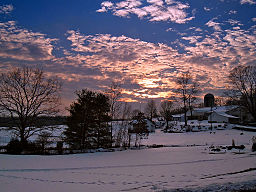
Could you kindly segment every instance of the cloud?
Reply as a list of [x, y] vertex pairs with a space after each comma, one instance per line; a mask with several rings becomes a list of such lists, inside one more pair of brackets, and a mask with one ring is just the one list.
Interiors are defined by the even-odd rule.
[[243, 4], [256, 4], [256, 2], [253, 0], [240, 0], [240, 3]]
[[4, 6], [0, 6], [0, 14], [8, 14], [14, 10], [12, 9], [14, 9], [12, 5], [2, 5]]
[[[145, 74], [152, 74], [155, 70], [159, 70], [166, 67], [166, 65], [161, 65], [162, 58], [164, 58], [169, 54], [177, 55], [178, 53], [173, 49], [164, 44], [155, 44], [131, 38], [124, 36], [115, 37], [108, 34], [89, 35], [85, 36], [75, 31], [68, 31], [67, 35], [70, 35], [66, 38], [72, 42], [72, 50], [78, 53], [83, 53], [85, 52], [89, 54], [88, 56], [80, 56], [80, 59], [85, 60], [88, 62], [91, 60], [97, 60], [97, 62], [93, 62], [90, 64], [95, 66], [99, 65], [103, 68], [108, 69], [116, 69], [120, 71], [128, 71], [135, 74], [141, 74], [142, 69]], [[153, 65], [154, 60], [157, 64]], [[171, 56], [168, 57], [171, 58]]]
[[53, 42], [57, 41], [54, 39], [46, 38], [46, 35], [39, 33], [30, 31], [26, 29], [19, 28], [14, 21], [7, 21], [9, 22], [0, 23], [0, 34], [1, 32], [0, 41], [0, 57], [6, 58], [10, 58], [20, 60], [27, 60], [31, 61], [36, 60], [48, 60], [52, 58]]
[[[64, 86], [63, 97], [71, 102], [74, 96], [73, 92], [78, 89], [87, 88], [99, 91], [104, 91], [113, 80], [117, 80], [121, 82], [124, 90], [124, 100], [132, 102], [144, 100], [148, 98], [157, 98], [164, 99], [174, 95], [173, 91], [176, 87], [175, 82], [177, 76], [183, 72], [189, 70], [199, 83], [204, 90], [216, 90], [222, 91], [225, 86], [226, 77], [231, 69], [239, 64], [244, 65], [255, 64], [256, 60], [256, 27], [249, 28], [244, 26], [237, 20], [229, 20], [220, 22], [218, 18], [212, 18], [206, 25], [215, 29], [213, 32], [207, 32], [202, 35], [203, 28], [191, 27], [176, 41], [169, 44], [148, 42], [143, 40], [129, 37], [124, 35], [116, 36], [108, 34], [84, 34], [78, 31], [72, 30], [66, 32], [66, 39], [71, 42], [71, 46], [67, 46], [63, 51], [63, 56], [55, 57], [53, 51], [54, 47], [58, 47], [56, 39], [52, 39], [43, 34], [30, 31], [20, 27], [13, 21], [0, 23], [0, 62], [1, 70], [6, 64], [13, 65], [21, 62], [36, 63], [43, 63], [45, 67], [44, 69], [48, 75], [57, 77], [64, 82]], [[160, 1], [149, 1], [151, 5], [162, 6]], [[118, 4], [119, 7], [127, 6], [134, 7], [136, 4]], [[117, 5], [113, 3], [105, 4], [106, 9]], [[168, 0], [162, 5], [173, 5], [173, 1]], [[178, 44], [183, 50], [181, 51], [173, 46]], [[3, 61], [9, 59], [9, 62]], [[219, 26], [223, 26], [222, 30]]]
[[211, 9], [212, 8], [204, 7], [205, 12], [206, 11], [210, 11]]
[[[104, 85], [112, 80], [117, 79], [123, 82], [129, 82], [125, 88], [126, 93], [126, 97], [130, 97], [134, 100], [140, 100], [140, 98], [166, 98], [172, 95], [172, 90], [175, 89], [175, 78], [182, 72], [189, 70], [198, 80], [202, 87], [207, 90], [211, 90], [215, 89], [224, 90], [226, 78], [231, 69], [238, 64], [247, 65], [256, 61], [256, 53], [255, 49], [256, 37], [251, 34], [255, 34], [255, 29], [244, 30], [239, 22], [229, 21], [219, 23], [215, 17], [212, 27], [216, 25], [227, 25], [230, 29], [222, 30], [217, 30], [213, 33], [204, 36], [194, 35], [185, 35], [180, 38], [190, 43], [183, 44], [186, 52], [180, 53], [175, 49], [165, 44], [159, 43], [152, 43], [124, 36], [113, 36], [109, 34], [84, 35], [76, 31], [68, 31], [67, 34], [72, 46], [72, 50], [76, 53], [70, 56], [70, 60], [76, 61], [81, 66], [88, 66], [99, 69], [102, 73], [101, 77]], [[133, 87], [129, 87], [130, 84], [137, 85]], [[195, 27], [190, 30], [197, 30]], [[234, 25], [229, 26], [230, 22]], [[205, 77], [200, 79], [199, 77]]]
[[109, 1], [105, 1], [101, 4], [101, 8], [96, 11], [99, 12], [105, 12], [110, 11], [116, 16], [122, 17], [126, 17], [126, 18], [133, 14], [138, 16], [138, 18], [142, 19], [146, 19], [152, 22], [155, 21], [159, 22], [160, 21], [168, 21], [181, 24], [185, 23], [193, 19], [194, 17], [195, 16], [188, 17], [188, 15], [185, 10], [191, 7], [187, 4], [182, 3], [178, 1], [170, 0], [149, 0], [145, 1], [141, 0], [125, 0], [117, 3], [113, 3]]
[[206, 25], [209, 27], [214, 27], [212, 28], [216, 31], [221, 31], [220, 23], [213, 21], [217, 19], [216, 18], [214, 18], [212, 19], [205, 24]]
[[241, 22], [237, 20], [230, 19], [226, 22], [233, 26], [241, 26], [244, 24], [241, 24]]
[[252, 21], [255, 22], [256, 22], [256, 18], [252, 18]]
[[183, 37], [181, 38], [190, 42], [190, 44], [193, 44], [199, 41], [197, 40], [203, 37], [201, 36], [191, 36], [187, 37]]
[[192, 30], [198, 32], [202, 32], [203, 30], [202, 29], [198, 27], [199, 28], [194, 27], [190, 27], [189, 30]]
[[166, 29], [166, 32], [175, 32], [176, 30], [170, 27], [171, 28]]
[[[133, 96], [133, 100], [144, 98], [151, 98], [164, 97], [164, 93], [151, 92], [157, 88], [164, 89], [173, 86], [172, 77], [177, 76], [177, 72], [179, 71], [179, 67], [174, 71], [166, 71], [173, 66], [181, 62], [180, 55], [176, 50], [164, 44], [156, 44], [135, 39], [124, 36], [115, 37], [108, 34], [88, 35], [83, 35], [76, 31], [67, 31], [68, 36], [67, 39], [71, 41], [72, 49], [76, 53], [69, 57], [80, 66], [89, 66], [92, 68], [97, 68], [101, 70], [102, 76], [104, 79], [102, 83], [104, 85], [116, 79], [127, 85], [125, 89], [130, 96]], [[186, 64], [184, 64], [183, 68], [186, 68]], [[87, 53], [82, 56], [81, 53]]]
[[99, 12], [106, 12], [109, 8], [110, 10], [112, 6], [113, 8], [113, 3], [112, 3], [108, 1], [105, 1], [101, 3], [102, 8], [96, 11]]
[[230, 15], [233, 14], [237, 14], [237, 11], [235, 10], [230, 10], [228, 14]]

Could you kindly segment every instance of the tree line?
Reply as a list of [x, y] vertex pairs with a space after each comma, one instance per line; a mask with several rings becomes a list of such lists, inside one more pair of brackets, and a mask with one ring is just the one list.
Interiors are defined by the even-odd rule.
[[[163, 117], [168, 125], [174, 110], [173, 103], [174, 99], [167, 99], [161, 102], [159, 113], [158, 114], [156, 104], [153, 99], [147, 103], [144, 113], [137, 111], [133, 111], [132, 118], [137, 120], [133, 130], [127, 130], [128, 125], [123, 122], [123, 126], [118, 133], [113, 134], [113, 119], [119, 118], [123, 119], [127, 119], [129, 114], [131, 114], [131, 107], [126, 103], [121, 107], [120, 100], [122, 91], [119, 84], [113, 83], [108, 90], [103, 93], [97, 92], [85, 89], [80, 90], [75, 93], [77, 98], [68, 108], [69, 114], [67, 118], [67, 128], [64, 133], [66, 142], [74, 149], [99, 148], [106, 148], [123, 144], [129, 146], [131, 137], [126, 133], [134, 134], [140, 138], [146, 133], [144, 120], [146, 116], [150, 120], [158, 115]], [[12, 120], [15, 125], [9, 127], [19, 139], [20, 145], [24, 148], [28, 142], [28, 138], [36, 133], [42, 133], [46, 127], [38, 126], [38, 119], [44, 116], [54, 116], [58, 114], [61, 103], [60, 99], [62, 83], [56, 78], [48, 78], [45, 74], [42, 69], [36, 68], [25, 67], [21, 68], [15, 68], [8, 72], [0, 74], [0, 109], [3, 114]], [[242, 106], [256, 119], [256, 66], [238, 66], [231, 71], [228, 78], [230, 86], [227, 93], [230, 103], [237, 103]], [[172, 91], [177, 94], [176, 101], [180, 102], [181, 110], [186, 117], [187, 112], [192, 110], [202, 89], [189, 71], [181, 74], [176, 80], [176, 88]], [[187, 118], [185, 118], [185, 124], [187, 124]]]

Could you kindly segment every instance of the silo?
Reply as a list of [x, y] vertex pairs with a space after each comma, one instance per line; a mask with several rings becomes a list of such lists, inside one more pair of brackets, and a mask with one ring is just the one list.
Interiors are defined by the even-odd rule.
[[214, 95], [209, 93], [205, 95], [204, 98], [204, 106], [207, 107], [213, 107], [215, 103], [214, 99]]

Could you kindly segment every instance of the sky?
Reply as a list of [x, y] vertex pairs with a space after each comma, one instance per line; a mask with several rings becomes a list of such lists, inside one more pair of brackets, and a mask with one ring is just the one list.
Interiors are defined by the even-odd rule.
[[256, 0], [121, 0], [77, 0], [73, 1], [67, 0], [0, 0], [0, 66], [1, 72], [5, 72], [14, 67], [25, 65], [42, 67], [48, 77], [57, 77], [63, 82], [62, 95], [63, 106], [68, 106], [75, 98], [74, 92], [85, 88], [96, 91], [104, 91], [114, 82], [120, 83], [122, 88], [122, 101], [134, 103], [145, 103], [151, 99], [159, 101], [175, 96], [175, 90], [178, 86], [174, 83], [178, 76], [187, 71], [191, 73], [202, 89], [202, 95], [209, 93], [216, 95], [222, 95], [226, 87], [227, 76], [230, 70], [239, 65], [256, 65]]

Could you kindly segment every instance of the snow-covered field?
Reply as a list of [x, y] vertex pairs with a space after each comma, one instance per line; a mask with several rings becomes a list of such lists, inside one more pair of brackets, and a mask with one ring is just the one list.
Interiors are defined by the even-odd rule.
[[[177, 147], [151, 148], [147, 149], [119, 151], [115, 152], [102, 152], [82, 154], [46, 156], [0, 155], [0, 191], [5, 191], [12, 192], [21, 191], [28, 192], [32, 191], [41, 192], [73, 192], [96, 191], [94, 192], [106, 191], [172, 191], [176, 189], [190, 189], [194, 191], [206, 190], [207, 191], [228, 191], [232, 189], [237, 189], [245, 185], [256, 186], [256, 153], [251, 151], [251, 139], [256, 133], [237, 131], [239, 130], [215, 130], [215, 131], [180, 133], [163, 133], [159, 131], [150, 135], [148, 139], [141, 142], [146, 145], [161, 144], [169, 146], [177, 145]], [[238, 145], [244, 144], [246, 147], [243, 153], [234, 150], [216, 154], [209, 153], [209, 146], [214, 145], [231, 145], [233, 138], [237, 146]]]

